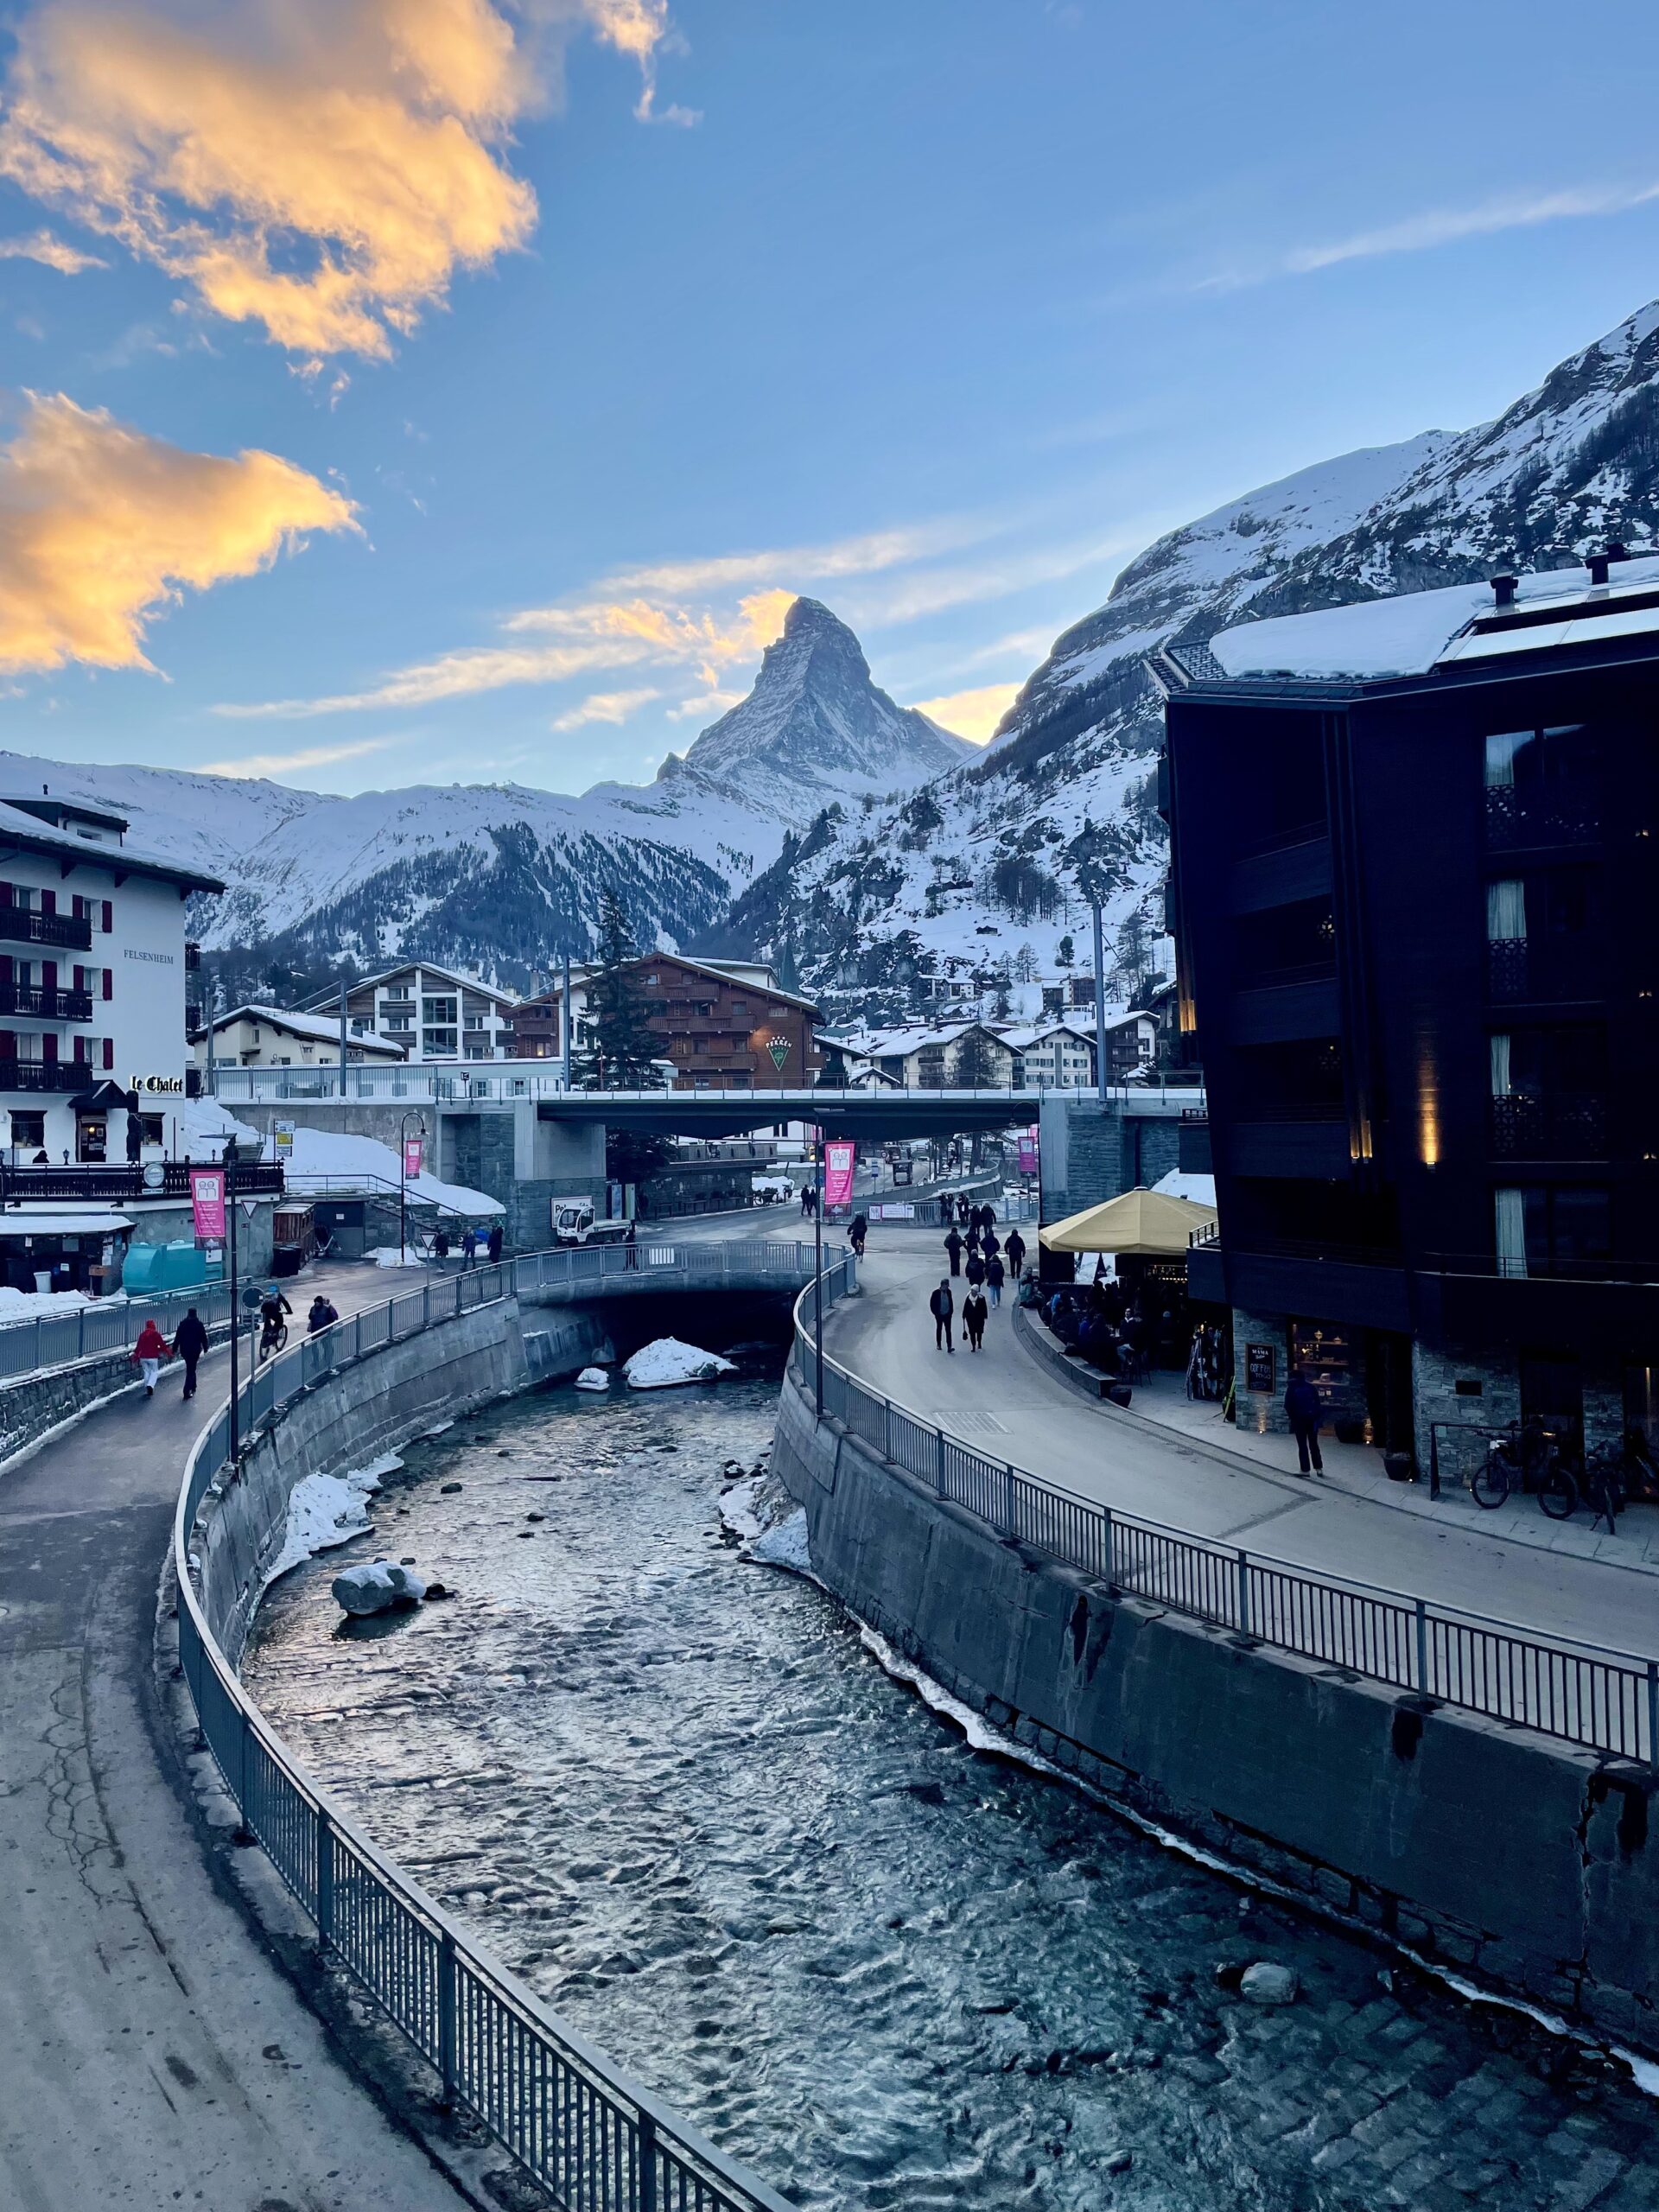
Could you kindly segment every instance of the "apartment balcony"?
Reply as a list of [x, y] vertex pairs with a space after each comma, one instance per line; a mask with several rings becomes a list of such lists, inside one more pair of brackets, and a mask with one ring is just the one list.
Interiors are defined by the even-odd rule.
[[1495, 1159], [1504, 1160], [1599, 1160], [1607, 1157], [1607, 1118], [1605, 1101], [1592, 1096], [1547, 1099], [1516, 1094], [1492, 1099], [1492, 1153]]
[[185, 945], [184, 962], [186, 973], [199, 972], [200, 966], [200, 944], [188, 940]]
[[[106, 1204], [162, 1198], [188, 1198], [190, 1163], [170, 1160], [126, 1164], [5, 1167], [0, 1170], [0, 1192], [6, 1202], [76, 1200]], [[281, 1197], [284, 1189], [284, 1171], [280, 1165], [237, 1162], [228, 1171], [228, 1194], [234, 1197]], [[219, 1164], [205, 1160], [195, 1165]]]
[[1277, 1114], [1235, 1122], [1224, 1138], [1229, 1167], [1234, 1174], [1255, 1177], [1335, 1179], [1347, 1176], [1354, 1166], [1346, 1113], [1343, 1106], [1319, 1104], [1288, 1105]]
[[90, 919], [60, 914], [48, 914], [12, 906], [0, 906], [0, 943], [51, 946], [90, 950], [93, 933]]
[[1338, 1036], [1341, 1029], [1338, 986], [1329, 965], [1308, 974], [1285, 977], [1234, 993], [1226, 1016], [1233, 1043], [1243, 1045], [1319, 1039]]
[[84, 1062], [63, 1061], [55, 1062], [29, 1061], [0, 1058], [0, 1093], [71, 1094], [87, 1090], [101, 1079], [100, 1072]]
[[1507, 1005], [1520, 1002], [1559, 1005], [1591, 1003], [1599, 1000], [1600, 988], [1598, 969], [1585, 958], [1566, 956], [1548, 943], [1534, 943], [1523, 938], [1488, 940], [1487, 955], [1489, 997], [1493, 1003]]
[[90, 993], [0, 982], [0, 1015], [19, 1015], [54, 1021], [89, 1021], [92, 1017], [94, 1003]]
[[1596, 842], [1601, 834], [1597, 810], [1586, 798], [1568, 794], [1523, 791], [1510, 785], [1485, 790], [1486, 841], [1489, 850], [1506, 850], [1581, 845]]

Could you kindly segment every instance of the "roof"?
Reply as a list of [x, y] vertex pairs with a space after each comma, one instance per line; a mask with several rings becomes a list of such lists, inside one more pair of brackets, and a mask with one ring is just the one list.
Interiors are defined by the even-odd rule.
[[[241, 1020], [257, 1020], [292, 1035], [339, 1046], [339, 1020], [284, 1009], [267, 1004], [250, 1003], [213, 1018], [213, 1027], [216, 1034]], [[400, 1058], [403, 1055], [402, 1048], [373, 1035], [347, 1032], [348, 1050], [359, 1048]]]
[[[143, 874], [176, 883], [193, 889], [221, 893], [226, 887], [222, 880], [130, 845], [99, 845], [37, 819], [17, 804], [0, 798], [0, 845], [61, 856], [72, 853], [78, 861], [118, 874]], [[104, 820], [126, 827], [120, 817], [108, 817]]]
[[[726, 985], [741, 983], [744, 988], [798, 1007], [815, 1016], [818, 1011], [817, 1002], [771, 982], [754, 982], [746, 971], [766, 968], [766, 963], [716, 962], [696, 959], [678, 951], [661, 950], [639, 955], [631, 964], [640, 967], [654, 960], [666, 960]], [[584, 985], [601, 970], [595, 963], [573, 963], [570, 973], [573, 988]], [[556, 983], [541, 997], [556, 999], [561, 987]]]
[[[442, 977], [456, 987], [482, 995], [509, 1008], [520, 1003], [518, 995], [489, 984], [476, 976], [450, 969], [427, 959], [410, 959], [387, 970], [359, 979], [346, 986], [350, 995], [381, 988], [396, 978], [418, 971]], [[316, 994], [313, 1004], [337, 998], [338, 986], [331, 986], [327, 992]]]
[[1583, 566], [1521, 576], [1513, 607], [1499, 607], [1491, 582], [1473, 582], [1237, 625], [1219, 633], [1194, 652], [1199, 680], [1274, 678], [1371, 680], [1421, 675], [1451, 663], [1517, 656], [1551, 648], [1659, 634], [1659, 556], [1617, 563], [1605, 586], [1594, 586]]
[[1192, 1230], [1215, 1223], [1215, 1211], [1182, 1198], [1138, 1186], [1111, 1199], [1039, 1230], [1039, 1241], [1047, 1249], [1074, 1252], [1101, 1252], [1143, 1256], [1185, 1256]]
[[0, 1237], [41, 1235], [105, 1234], [132, 1227], [131, 1217], [104, 1208], [86, 1208], [74, 1212], [60, 1209], [35, 1211], [23, 1207], [0, 1211]]

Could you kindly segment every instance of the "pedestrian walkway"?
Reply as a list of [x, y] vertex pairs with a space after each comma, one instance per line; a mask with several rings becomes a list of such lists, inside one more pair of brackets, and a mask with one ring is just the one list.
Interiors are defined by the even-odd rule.
[[[0, 2005], [0, 2205], [22, 2212], [85, 2212], [92, 2207], [283, 2207], [296, 2212], [454, 2212], [463, 2200], [331, 2054], [324, 2031], [215, 1885], [196, 1832], [159, 1763], [151, 1649], [156, 1586], [188, 1450], [227, 1385], [223, 1352], [204, 1362], [200, 1397], [182, 1402], [179, 1367], [165, 1369], [155, 1401], [121, 1397], [0, 1479], [0, 1852], [7, 1910]], [[407, 1287], [403, 1276], [331, 1270], [330, 1292], [344, 1313]]]
[[[1011, 1302], [992, 1315], [982, 1352], [935, 1352], [927, 1295], [944, 1271], [931, 1240], [874, 1237], [860, 1274], [861, 1296], [837, 1307], [826, 1322], [826, 1351], [869, 1385], [976, 1448], [1114, 1509], [1321, 1574], [1382, 1586], [1548, 1635], [1634, 1654], [1659, 1656], [1659, 1609], [1647, 1560], [1584, 1548], [1588, 1525], [1545, 1523], [1530, 1499], [1490, 1516], [1450, 1491], [1438, 1505], [1415, 1489], [1402, 1504], [1398, 1485], [1344, 1468], [1320, 1482], [1297, 1476], [1290, 1439], [1264, 1438], [1257, 1459], [1204, 1407], [1160, 1422], [1079, 1398], [1014, 1339]], [[1565, 1533], [1580, 1542], [1530, 1541], [1532, 1519], [1548, 1539]], [[1625, 1522], [1639, 1527], [1640, 1508]]]

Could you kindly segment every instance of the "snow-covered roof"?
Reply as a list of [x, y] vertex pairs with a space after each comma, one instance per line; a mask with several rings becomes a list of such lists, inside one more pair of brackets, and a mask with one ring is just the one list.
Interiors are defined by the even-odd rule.
[[[289, 1192], [302, 1195], [353, 1184], [373, 1193], [396, 1193], [400, 1188], [400, 1160], [394, 1149], [372, 1138], [296, 1124], [293, 1131], [291, 1151], [278, 1154], [273, 1136], [266, 1141], [266, 1158], [284, 1160]], [[406, 1182], [409, 1198], [435, 1204], [458, 1214], [478, 1217], [504, 1213], [502, 1203], [481, 1192], [446, 1182], [425, 1170]]]
[[[0, 798], [0, 844], [60, 855], [72, 852], [79, 861], [115, 872], [156, 876], [194, 889], [222, 893], [226, 887], [222, 880], [126, 843], [104, 843], [90, 840], [34, 817], [21, 807]], [[124, 819], [111, 817], [105, 819], [119, 822], [124, 830]]]
[[969, 1030], [981, 1029], [995, 1042], [1007, 1044], [1007, 1039], [981, 1022], [970, 1020], [935, 1028], [916, 1026], [872, 1033], [857, 1049], [874, 1058], [905, 1057], [926, 1049], [944, 1049], [959, 1041]]
[[1470, 583], [1238, 625], [1209, 639], [1209, 649], [1228, 677], [1377, 678], [1425, 674], [1438, 665], [1659, 632], [1659, 556], [1617, 563], [1605, 587], [1593, 587], [1582, 566], [1520, 577], [1514, 607], [1498, 607], [1490, 582]]
[[449, 969], [429, 959], [409, 960], [392, 969], [364, 978], [349, 986], [350, 995], [356, 996], [365, 991], [381, 988], [399, 977], [419, 972], [442, 978], [456, 988], [468, 990], [495, 1001], [500, 1007], [511, 1009], [522, 1002], [518, 995], [486, 983], [475, 976]]
[[[215, 1034], [244, 1020], [263, 1023], [292, 1036], [325, 1042], [338, 1048], [340, 1021], [315, 1014], [295, 1012], [261, 1003], [249, 1003], [213, 1019]], [[348, 1033], [348, 1050], [360, 1049], [391, 1058], [404, 1058], [404, 1047], [376, 1036]]]

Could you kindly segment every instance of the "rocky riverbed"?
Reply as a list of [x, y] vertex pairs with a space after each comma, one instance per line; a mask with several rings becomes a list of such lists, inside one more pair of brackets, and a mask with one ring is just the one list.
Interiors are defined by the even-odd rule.
[[[563, 1389], [518, 1402], [410, 1448], [373, 1502], [376, 1532], [296, 1571], [264, 1605], [245, 1671], [267, 1713], [368, 1830], [574, 2024], [801, 2205], [842, 2208], [1027, 2207], [1037, 2212], [1366, 2207], [1659, 2208], [1658, 2109], [1616, 2070], [1504, 2013], [1471, 2005], [1344, 1936], [1244, 1894], [1058, 1783], [980, 1750], [882, 1669], [855, 1623], [808, 1580], [744, 1560], [719, 1512], [724, 1468], [756, 1465], [769, 1442], [777, 1376], [751, 1359], [743, 1377], [707, 1389], [594, 1400]], [[456, 1593], [442, 1606], [341, 1625], [327, 1584], [342, 1562], [409, 1556]], [[1253, 2003], [1239, 1980], [1258, 1961], [1295, 1969], [1294, 2003]]]

